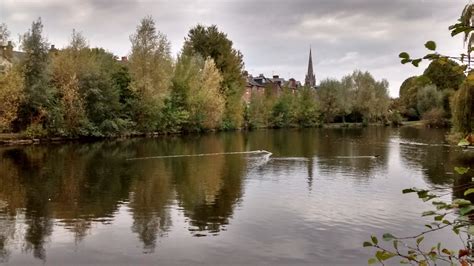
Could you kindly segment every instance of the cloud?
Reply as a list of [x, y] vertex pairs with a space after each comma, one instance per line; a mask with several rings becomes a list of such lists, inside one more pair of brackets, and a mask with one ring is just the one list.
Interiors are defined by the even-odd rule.
[[287, 78], [293, 77], [303, 81], [307, 65], [309, 46], [312, 44], [316, 75], [319, 80], [328, 77], [342, 77], [355, 69], [368, 70], [378, 79], [385, 78], [390, 82], [390, 94], [397, 97], [399, 86], [404, 79], [412, 75], [420, 74], [422, 70], [400, 64], [397, 56], [402, 50], [419, 55], [425, 53], [423, 45], [426, 40], [436, 40], [441, 51], [456, 54], [463, 48], [461, 40], [450, 37], [447, 27], [456, 20], [465, 4], [465, 0], [317, 0], [259, 0], [201, 0], [195, 1], [145, 0], [0, 0], [0, 21], [8, 25], [14, 36], [25, 32], [36, 18], [41, 16], [45, 25], [45, 33], [50, 41], [60, 47], [66, 45], [73, 28], [84, 33], [92, 46], [101, 46], [120, 56], [128, 53], [130, 48], [129, 37], [134, 31], [141, 18], [151, 14], [156, 21], [158, 29], [167, 35], [172, 44], [173, 54], [178, 53], [190, 28], [199, 23], [208, 25], [215, 24], [232, 39], [236, 48], [242, 51], [247, 70], [254, 74], [263, 73], [267, 75], [279, 74]]

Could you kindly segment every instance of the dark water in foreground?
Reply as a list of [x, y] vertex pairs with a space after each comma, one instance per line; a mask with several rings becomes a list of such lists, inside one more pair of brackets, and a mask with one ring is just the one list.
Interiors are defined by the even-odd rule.
[[[452, 199], [452, 186], [463, 182], [453, 171], [454, 166], [474, 166], [466, 157], [467, 153], [444, 145], [444, 130], [369, 128], [354, 129], [280, 130], [230, 133], [155, 139], [137, 139], [94, 143], [0, 148], [0, 264], [23, 265], [138, 265], [188, 265], [193, 264], [230, 265], [366, 265], [372, 251], [362, 248], [362, 242], [372, 234], [391, 233], [402, 236], [421, 231], [428, 220], [419, 215], [431, 206], [410, 195], [401, 195], [401, 189], [414, 186], [447, 188], [447, 200]], [[131, 158], [166, 155], [234, 152], [266, 149], [274, 154], [269, 159], [262, 154], [239, 154], [139, 160], [126, 160]], [[447, 231], [425, 241], [441, 240], [455, 247], [461, 243]], [[356, 157], [378, 155], [378, 158]]]

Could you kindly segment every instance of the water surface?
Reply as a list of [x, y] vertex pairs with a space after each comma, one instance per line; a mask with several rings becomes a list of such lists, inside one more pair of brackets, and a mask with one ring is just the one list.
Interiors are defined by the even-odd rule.
[[[445, 144], [443, 130], [404, 128], [265, 130], [247, 133], [241, 132], [100, 142], [0, 148], [0, 262], [9, 265], [197, 265], [366, 265], [372, 251], [361, 247], [371, 234], [390, 232], [396, 235], [405, 236], [421, 231], [428, 220], [419, 216], [421, 212], [430, 208], [429, 204], [420, 202], [415, 195], [401, 195], [401, 189], [414, 186], [446, 189], [448, 201], [453, 197], [452, 187], [463, 182], [453, 171], [454, 166], [474, 166], [467, 153]], [[424, 240], [433, 243], [439, 239], [455, 248], [461, 243], [447, 231]], [[158, 158], [135, 160], [128, 159], [159, 156], [209, 154], [213, 156]], [[271, 151], [271, 158], [262, 154], [215, 154], [257, 150]]]

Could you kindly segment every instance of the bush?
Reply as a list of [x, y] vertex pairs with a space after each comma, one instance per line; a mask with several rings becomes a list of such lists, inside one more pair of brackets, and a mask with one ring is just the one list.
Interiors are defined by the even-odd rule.
[[441, 127], [445, 127], [449, 125], [449, 121], [446, 119], [446, 115], [445, 111], [441, 108], [433, 108], [423, 114], [422, 118], [424, 122], [425, 126], [430, 127], [438, 128]]
[[25, 131], [23, 133], [24, 136], [28, 138], [43, 138], [47, 136], [48, 135], [48, 131], [44, 128], [42, 124], [38, 123], [34, 123], [30, 125], [29, 125]]
[[399, 111], [394, 111], [389, 114], [388, 118], [391, 125], [397, 127], [401, 125], [402, 125], [403, 118], [402, 117]]

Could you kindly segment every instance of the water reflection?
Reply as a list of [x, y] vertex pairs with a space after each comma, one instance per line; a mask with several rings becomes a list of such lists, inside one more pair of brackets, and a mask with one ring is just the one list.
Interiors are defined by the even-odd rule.
[[[0, 263], [22, 256], [16, 250], [44, 261], [48, 261], [48, 246], [59, 238], [66, 242], [72, 239], [75, 245], [80, 245], [106, 228], [118, 230], [120, 224], [126, 224], [126, 229], [140, 244], [140, 252], [157, 255], [161, 240], [172, 238], [184, 245], [186, 237], [204, 237], [208, 241], [225, 235], [224, 231], [241, 226], [248, 232], [265, 225], [250, 220], [234, 222], [236, 212], [248, 201], [258, 205], [260, 201], [271, 205], [272, 197], [290, 210], [282, 210], [278, 220], [297, 222], [288, 216], [292, 207], [305, 206], [304, 212], [307, 217], [318, 217], [319, 224], [327, 219], [336, 224], [341, 221], [323, 211], [337, 203], [331, 201], [332, 195], [320, 190], [326, 186], [347, 187], [349, 183], [358, 188], [350, 194], [354, 200], [349, 206], [363, 200], [370, 195], [381, 195], [379, 190], [366, 190], [358, 186], [382, 186], [387, 182], [379, 177], [392, 177], [398, 172], [421, 176], [429, 186], [457, 186], [464, 181], [449, 174], [455, 166], [471, 166], [473, 161], [444, 144], [444, 131], [405, 128], [400, 129], [382, 128], [361, 129], [262, 130], [262, 131], [214, 134], [199, 136], [167, 137], [156, 139], [138, 139], [82, 144], [50, 145], [0, 148]], [[221, 153], [247, 150], [266, 150], [274, 153], [269, 161], [260, 155], [240, 154], [141, 160], [126, 159], [162, 155]], [[300, 177], [300, 172], [304, 188], [289, 183], [293, 176]], [[288, 225], [264, 219], [266, 226], [284, 228]], [[265, 182], [269, 180], [273, 183], [258, 191], [252, 182]], [[397, 203], [399, 194], [383, 195], [385, 201]], [[371, 214], [379, 220], [387, 214]], [[313, 200], [314, 206], [306, 205], [305, 199]], [[309, 224], [302, 224], [297, 228], [310, 228]], [[128, 235], [121, 240], [132, 242]], [[312, 229], [301, 237], [315, 233]], [[300, 198], [309, 193], [313, 198]], [[351, 215], [348, 210], [343, 215]], [[258, 201], [252, 201], [257, 195]]]

